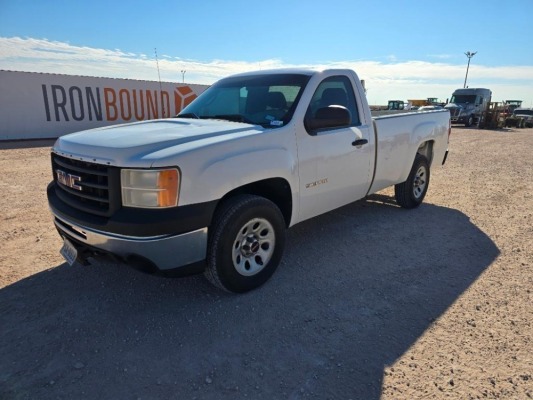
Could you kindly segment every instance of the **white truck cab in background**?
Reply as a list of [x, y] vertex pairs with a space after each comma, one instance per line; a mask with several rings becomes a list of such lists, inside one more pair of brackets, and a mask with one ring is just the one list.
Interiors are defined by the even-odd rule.
[[66, 135], [58, 139], [52, 150], [53, 180], [48, 187], [48, 199], [57, 229], [64, 241], [62, 252], [69, 263], [96, 255], [112, 255], [136, 267], [153, 272], [176, 271], [183, 274], [202, 272], [216, 286], [232, 292], [244, 292], [262, 285], [275, 271], [282, 258], [286, 229], [300, 222], [355, 201], [389, 186], [395, 186], [395, 198], [402, 207], [415, 208], [422, 202], [428, 188], [431, 167], [445, 162], [450, 130], [450, 116], [447, 110], [401, 114], [372, 118], [360, 80], [352, 70], [291, 70], [252, 71], [222, 79], [208, 89], [174, 118], [108, 127]]

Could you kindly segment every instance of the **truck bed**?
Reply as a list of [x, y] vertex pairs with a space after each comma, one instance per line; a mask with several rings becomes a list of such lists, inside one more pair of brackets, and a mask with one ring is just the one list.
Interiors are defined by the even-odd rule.
[[[430, 165], [434, 159], [440, 163], [444, 158], [447, 148], [447, 142], [448, 134], [442, 134], [449, 131], [449, 114], [447, 110], [436, 110], [424, 112], [406, 112], [372, 117], [377, 146], [376, 153], [374, 179], [368, 194], [373, 193], [407, 179], [416, 153], [423, 141], [431, 140], [433, 159], [429, 159]], [[428, 136], [427, 129], [432, 129]]]

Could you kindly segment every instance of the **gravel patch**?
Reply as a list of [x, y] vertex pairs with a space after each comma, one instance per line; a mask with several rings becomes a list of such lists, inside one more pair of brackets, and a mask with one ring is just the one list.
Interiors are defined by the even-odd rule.
[[91, 266], [67, 266], [59, 254], [60, 242], [47, 207], [45, 188], [51, 178], [49, 154], [50, 143], [0, 143], [1, 194], [0, 240], [0, 399], [9, 399], [383, 399], [527, 399], [533, 397], [533, 248], [533, 129], [484, 130], [453, 128], [448, 159], [444, 167], [434, 167], [425, 203], [414, 211], [396, 207], [390, 189], [291, 228], [283, 261], [271, 280], [259, 289], [243, 295], [229, 295], [211, 286], [202, 276], [174, 279], [146, 275], [121, 264], [96, 259]]

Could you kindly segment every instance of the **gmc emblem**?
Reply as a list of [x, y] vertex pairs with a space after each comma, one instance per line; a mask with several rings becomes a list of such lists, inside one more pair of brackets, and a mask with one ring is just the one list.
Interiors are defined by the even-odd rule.
[[59, 170], [56, 170], [57, 175], [57, 179], [59, 183], [73, 189], [80, 191], [84, 189], [79, 185], [76, 183], [81, 182], [81, 177], [75, 175], [69, 174], [63, 171], [58, 169]]

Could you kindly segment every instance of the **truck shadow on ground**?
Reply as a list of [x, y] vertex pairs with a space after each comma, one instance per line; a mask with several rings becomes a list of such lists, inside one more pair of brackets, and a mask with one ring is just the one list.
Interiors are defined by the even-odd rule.
[[99, 262], [89, 267], [61, 265], [0, 290], [0, 353], [0, 398], [79, 399], [167, 398], [171, 399], [275, 399], [334, 398], [379, 399], [385, 368], [403, 354], [490, 265], [500, 253], [494, 243], [460, 211], [425, 203], [416, 210], [401, 210], [388, 196], [374, 195], [368, 198], [296, 226], [290, 230], [284, 259], [274, 277], [262, 288], [244, 295], [230, 295], [211, 287], [201, 276], [177, 279], [149, 276], [117, 264]]

